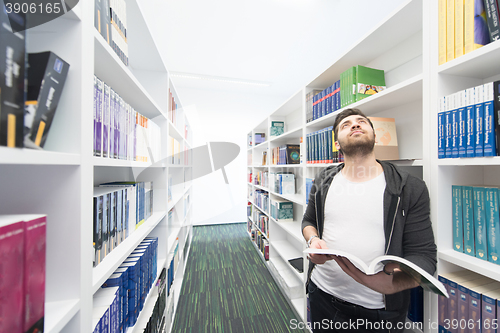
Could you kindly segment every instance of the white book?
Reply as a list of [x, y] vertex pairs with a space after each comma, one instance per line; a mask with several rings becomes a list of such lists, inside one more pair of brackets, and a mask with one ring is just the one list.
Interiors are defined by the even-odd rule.
[[378, 267], [382, 264], [384, 265], [388, 263], [395, 262], [399, 264], [400, 269], [415, 279], [424, 289], [446, 297], [449, 297], [445, 287], [442, 283], [417, 265], [403, 258], [392, 255], [388, 255], [380, 256], [372, 260], [368, 265], [359, 258], [352, 254], [343, 251], [331, 249], [315, 249], [309, 248], [302, 251], [307, 254], [321, 254], [334, 255], [344, 257], [351, 261], [351, 263], [366, 274], [371, 275], [375, 274], [381, 271]]

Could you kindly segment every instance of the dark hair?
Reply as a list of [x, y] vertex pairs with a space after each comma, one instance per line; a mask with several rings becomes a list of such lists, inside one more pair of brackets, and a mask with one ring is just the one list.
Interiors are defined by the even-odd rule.
[[362, 112], [358, 109], [354, 108], [348, 108], [339, 113], [336, 117], [333, 125], [334, 133], [334, 141], [338, 141], [338, 127], [341, 121], [346, 118], [353, 115], [358, 115], [363, 117], [367, 119], [373, 130], [375, 128], [374, 127], [372, 123], [368, 117]]

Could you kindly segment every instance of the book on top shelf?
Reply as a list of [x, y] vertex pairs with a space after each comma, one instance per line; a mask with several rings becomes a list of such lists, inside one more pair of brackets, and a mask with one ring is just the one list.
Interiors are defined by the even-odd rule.
[[441, 295], [448, 297], [448, 294], [444, 285], [430, 274], [420, 267], [412, 262], [404, 258], [392, 255], [386, 255], [380, 256], [372, 260], [368, 265], [363, 261], [354, 255], [343, 251], [332, 249], [315, 249], [309, 248], [302, 251], [307, 254], [319, 254], [334, 255], [344, 257], [350, 260], [352, 264], [365, 273], [365, 274], [370, 275], [376, 274], [382, 270], [384, 265], [390, 263], [398, 263], [400, 270], [406, 273], [412, 277], [426, 290]]
[[384, 71], [382, 70], [367, 67], [358, 65], [356, 68], [356, 83], [355, 81], [356, 97], [355, 102], [359, 101], [365, 98], [380, 92], [386, 89]]
[[271, 122], [270, 133], [270, 137], [275, 137], [280, 135], [284, 133], [285, 123], [282, 121], [273, 121]]
[[287, 144], [286, 147], [286, 164], [300, 164], [300, 145], [296, 144]]
[[374, 149], [376, 158], [380, 160], [399, 160], [399, 154], [395, 119], [391, 118], [369, 117], [369, 118], [373, 124], [376, 135], [376, 143]]
[[491, 42], [498, 40], [500, 37], [499, 16], [499, 12], [497, 0], [484, 0], [484, 7], [486, 14], [486, 19], [488, 27], [489, 35]]
[[[1, 105], [0, 120], [0, 146], [15, 147], [23, 147], [24, 107], [23, 108], [25, 89], [25, 72], [26, 34], [25, 30], [26, 24], [26, 19], [24, 14], [16, 14], [13, 10], [9, 15], [4, 8], [0, 13], [0, 101]], [[11, 29], [11, 23], [18, 26], [13, 27], [19, 32], [13, 33]]]
[[27, 82], [27, 96], [24, 123], [25, 131], [25, 138], [24, 143], [26, 147], [33, 148], [43, 147], [45, 143], [52, 124], [65, 83], [68, 73], [70, 65], [53, 52], [48, 51], [39, 53], [30, 53], [28, 57]]

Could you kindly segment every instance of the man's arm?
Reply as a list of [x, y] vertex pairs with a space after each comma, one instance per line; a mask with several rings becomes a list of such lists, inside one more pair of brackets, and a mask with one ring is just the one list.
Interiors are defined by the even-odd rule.
[[[328, 248], [325, 241], [319, 238], [318, 234], [317, 229], [311, 226], [306, 226], [302, 231], [306, 242], [311, 239], [310, 246], [308, 247], [315, 249], [326, 249]], [[331, 259], [329, 255], [319, 254], [309, 254], [309, 257], [314, 264], [323, 264], [327, 261]]]

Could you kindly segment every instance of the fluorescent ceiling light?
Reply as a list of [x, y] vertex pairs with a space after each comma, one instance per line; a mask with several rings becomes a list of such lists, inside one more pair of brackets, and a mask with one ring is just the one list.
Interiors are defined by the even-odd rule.
[[241, 84], [260, 86], [271, 86], [271, 83], [267, 82], [242, 79], [215, 76], [207, 75], [196, 74], [180, 72], [170, 72], [170, 75], [173, 77], [192, 79], [204, 80], [220, 82], [228, 83]]

